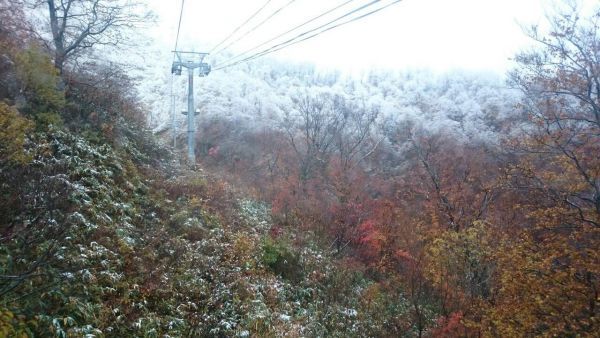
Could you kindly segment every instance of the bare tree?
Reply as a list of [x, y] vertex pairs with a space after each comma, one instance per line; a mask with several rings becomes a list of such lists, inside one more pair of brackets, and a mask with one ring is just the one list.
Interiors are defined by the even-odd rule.
[[52, 44], [54, 51], [54, 62], [57, 69], [62, 73], [66, 62], [72, 56], [98, 45], [111, 46], [117, 46], [129, 40], [128, 33], [131, 29], [138, 27], [152, 19], [151, 13], [139, 2], [128, 0], [32, 0], [35, 8], [47, 6], [50, 31], [52, 36]]
[[363, 101], [358, 103], [348, 100], [339, 99], [334, 102], [337, 111], [341, 111], [345, 121], [344, 128], [339, 131], [335, 139], [336, 149], [338, 153], [342, 170], [347, 171], [361, 163], [365, 158], [371, 155], [382, 139], [374, 137], [373, 132], [379, 113], [379, 107], [369, 106]]
[[303, 181], [317, 174], [323, 175], [333, 159], [338, 163], [340, 174], [345, 177], [349, 172], [372, 153], [379, 143], [374, 137], [373, 131], [379, 112], [378, 107], [369, 107], [363, 102], [356, 102], [339, 95], [323, 93], [316, 95], [304, 94], [294, 99], [295, 109], [285, 120], [289, 140], [300, 161], [300, 174]]
[[328, 94], [322, 94], [313, 96], [306, 94], [294, 99], [295, 106], [294, 116], [287, 116], [285, 122], [288, 135], [293, 148], [300, 160], [300, 175], [303, 180], [310, 178], [315, 174], [315, 171], [323, 171], [327, 166], [330, 157], [335, 148], [336, 137], [344, 128], [347, 121], [344, 115], [344, 111], [340, 109], [341, 105], [335, 103], [336, 100], [342, 99]]

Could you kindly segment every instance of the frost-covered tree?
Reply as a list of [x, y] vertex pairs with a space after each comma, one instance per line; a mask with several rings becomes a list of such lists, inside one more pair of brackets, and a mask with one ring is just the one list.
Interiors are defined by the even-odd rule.
[[45, 7], [47, 11], [47, 17], [51, 38], [51, 44], [54, 50], [54, 63], [57, 69], [62, 73], [65, 63], [73, 56], [79, 54], [85, 50], [101, 45], [106, 46], [115, 46], [120, 45], [130, 40], [130, 33], [131, 29], [138, 27], [151, 19], [149, 12], [145, 10], [141, 2], [124, 0], [28, 0], [36, 8]]

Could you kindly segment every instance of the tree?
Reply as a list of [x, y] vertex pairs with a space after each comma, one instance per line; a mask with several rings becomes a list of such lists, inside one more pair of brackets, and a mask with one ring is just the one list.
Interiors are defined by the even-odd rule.
[[538, 49], [518, 55], [519, 68], [512, 75], [513, 83], [519, 87], [525, 96], [524, 108], [531, 122], [526, 130], [527, 135], [511, 144], [520, 152], [520, 162], [507, 175], [508, 187], [522, 195], [521, 200], [513, 204], [528, 218], [516, 233], [505, 233], [500, 238], [501, 247], [497, 254], [498, 277], [501, 284], [488, 320], [494, 336], [594, 336], [598, 330], [599, 284], [600, 208], [600, 81], [600, 8], [587, 19], [582, 19], [574, 5], [568, 9], [550, 18], [551, 28], [549, 34], [542, 34], [534, 26], [529, 33], [539, 45]]
[[[28, 38], [26, 32], [31, 32], [31, 28], [25, 17], [23, 5], [20, 1], [16, 1], [0, 0], [0, 42], [9, 46], [13, 47], [18, 42], [23, 42], [23, 40]], [[21, 39], [20, 41], [14, 39]]]
[[4, 103], [0, 101], [0, 165], [3, 167], [7, 167], [15, 163], [22, 163], [27, 162], [28, 157], [24, 149], [24, 145], [26, 142], [26, 135], [32, 130], [32, 122], [19, 115], [19, 113], [13, 108], [8, 106]]
[[19, 91], [27, 102], [27, 107], [26, 112], [37, 114], [60, 110], [65, 104], [65, 99], [64, 92], [59, 89], [61, 80], [57, 70], [52, 64], [49, 55], [44, 52], [37, 46], [33, 44], [22, 51], [16, 54], [15, 60], [17, 77], [20, 85]]
[[475, 222], [486, 218], [492, 203], [497, 194], [493, 186], [495, 175], [494, 170], [501, 165], [477, 145], [463, 144], [455, 140], [452, 135], [443, 133], [429, 134], [424, 131], [407, 129], [406, 132], [410, 146], [409, 156], [413, 156], [416, 164], [411, 173], [416, 176], [408, 180], [423, 183], [409, 187], [423, 197], [425, 210], [428, 212], [432, 226], [457, 232], [469, 227]]
[[65, 65], [69, 58], [95, 46], [101, 45], [108, 46], [115, 46], [128, 41], [127, 31], [137, 27], [151, 19], [150, 13], [138, 2], [125, 0], [34, 0], [33, 5], [39, 7], [47, 5], [50, 30], [52, 35], [52, 43], [54, 50], [54, 63], [57, 69], [62, 73]]
[[579, 211], [582, 221], [600, 226], [597, 218], [600, 213], [600, 160], [598, 156], [600, 149], [600, 8], [587, 20], [580, 18], [576, 8], [573, 4], [567, 11], [549, 19], [552, 26], [549, 35], [541, 34], [536, 27], [531, 28], [529, 36], [541, 45], [542, 49], [519, 54], [516, 59], [521, 66], [512, 74], [512, 83], [522, 90], [526, 98], [525, 107], [535, 129], [531, 143], [525, 146], [526, 150], [534, 150], [558, 161], [570, 168], [582, 186], [576, 191], [569, 191], [555, 187], [565, 193], [563, 201]]
[[344, 121], [343, 128], [340, 128], [335, 136], [335, 157], [330, 166], [329, 175], [339, 201], [344, 202], [350, 198], [353, 181], [359, 179], [357, 173], [363, 171], [356, 168], [368, 157], [372, 155], [381, 142], [381, 138], [377, 139], [374, 134], [374, 129], [379, 113], [378, 107], [368, 107], [364, 101], [360, 103], [353, 102], [349, 100], [339, 100], [335, 103], [343, 113]]
[[323, 174], [328, 165], [331, 155], [335, 149], [336, 137], [343, 129], [347, 122], [347, 116], [340, 103], [343, 98], [326, 93], [314, 95], [306, 93], [294, 99], [295, 109], [293, 116], [286, 116], [286, 129], [288, 133], [290, 142], [300, 161], [300, 174], [303, 181], [308, 180], [318, 174]]
[[86, 67], [78, 72], [70, 74], [67, 78], [69, 85], [67, 93], [68, 97], [71, 101], [71, 105], [64, 110], [70, 121], [77, 123], [89, 123], [101, 126], [105, 124], [104, 128], [112, 129], [117, 122], [121, 118], [128, 122], [142, 124], [144, 120], [142, 110], [137, 100], [137, 93], [134, 81], [120, 65], [89, 62]]
[[16, 56], [21, 50], [24, 43], [30, 42], [31, 38], [27, 32], [31, 31], [24, 14], [23, 7], [21, 3], [5, 0], [0, 0], [0, 99], [7, 99], [14, 100], [19, 93], [19, 85], [18, 76], [14, 67]]

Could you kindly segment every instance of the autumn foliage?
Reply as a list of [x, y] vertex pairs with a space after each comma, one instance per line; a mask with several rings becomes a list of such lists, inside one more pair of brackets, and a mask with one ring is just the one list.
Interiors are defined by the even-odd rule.
[[[349, 90], [336, 92], [324, 86], [294, 94], [279, 126], [252, 130], [227, 119], [203, 120], [197, 146], [201, 169], [184, 169], [173, 162], [170, 152], [145, 131], [144, 118], [131, 79], [123, 68], [91, 60], [84, 69], [65, 67], [58, 71], [42, 40], [31, 33], [21, 7], [0, 0], [0, 289], [0, 336], [49, 333], [66, 336], [112, 332], [118, 336], [134, 336], [148, 333], [181, 336], [243, 336], [522, 337], [596, 337], [599, 331], [600, 221], [600, 10], [584, 20], [572, 9], [553, 16], [548, 33], [532, 28], [528, 33], [538, 47], [515, 56], [518, 65], [509, 77], [511, 86], [520, 91], [519, 102], [509, 119], [489, 121], [499, 132], [496, 139], [469, 138], [450, 128], [431, 129], [414, 121], [394, 121], [383, 117], [382, 107]], [[416, 102], [427, 112], [429, 102]]]
[[[257, 196], [272, 202], [274, 215], [279, 222], [277, 233], [299, 229], [317, 235], [322, 244], [339, 257], [351, 258], [359, 269], [378, 282], [389, 293], [401, 293], [411, 305], [410, 318], [414, 335], [444, 337], [485, 336], [505, 337], [528, 336], [593, 336], [598, 330], [600, 191], [600, 42], [599, 12], [583, 20], [572, 9], [552, 17], [551, 31], [544, 35], [534, 28], [528, 33], [540, 48], [516, 56], [519, 66], [511, 75], [511, 84], [522, 92], [522, 102], [514, 108], [522, 116], [503, 122], [502, 128], [512, 128], [513, 133], [494, 143], [459, 139], [451, 131], [431, 131], [409, 123], [386, 128], [387, 142], [381, 143], [375, 132], [377, 110], [325, 93], [295, 97], [295, 110], [288, 115], [284, 133], [271, 133], [269, 138], [276, 147], [262, 147], [262, 157], [234, 175], [249, 186], [261, 186]], [[391, 173], [381, 166], [395, 156], [401, 158], [403, 170]]]

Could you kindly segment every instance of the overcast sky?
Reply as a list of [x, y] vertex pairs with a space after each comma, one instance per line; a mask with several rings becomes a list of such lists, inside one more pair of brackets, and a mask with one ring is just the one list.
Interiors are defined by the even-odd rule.
[[[482, 70], [504, 73], [511, 65], [509, 58], [529, 43], [518, 23], [529, 25], [543, 22], [544, 14], [553, 0], [404, 0], [376, 14], [325, 33], [308, 41], [303, 42], [269, 55], [271, 58], [313, 63], [321, 68], [355, 72], [375, 67], [389, 69], [426, 68], [438, 71], [457, 69]], [[186, 0], [182, 22], [179, 43], [180, 49], [208, 51], [223, 39], [264, 4], [267, 0]], [[227, 49], [233, 53], [239, 53], [257, 45], [344, 2], [346, 0], [295, 0], [262, 26]], [[150, 33], [158, 47], [172, 49], [175, 42], [181, 0], [150, 0], [151, 5], [158, 15], [159, 23]], [[234, 36], [234, 40], [291, 0], [271, 0], [261, 13]], [[314, 24], [324, 23], [370, 1], [356, 0]], [[286, 36], [291, 37], [304, 31], [306, 27]], [[384, 5], [392, 0], [383, 0]], [[274, 42], [264, 46], [270, 47]]]

